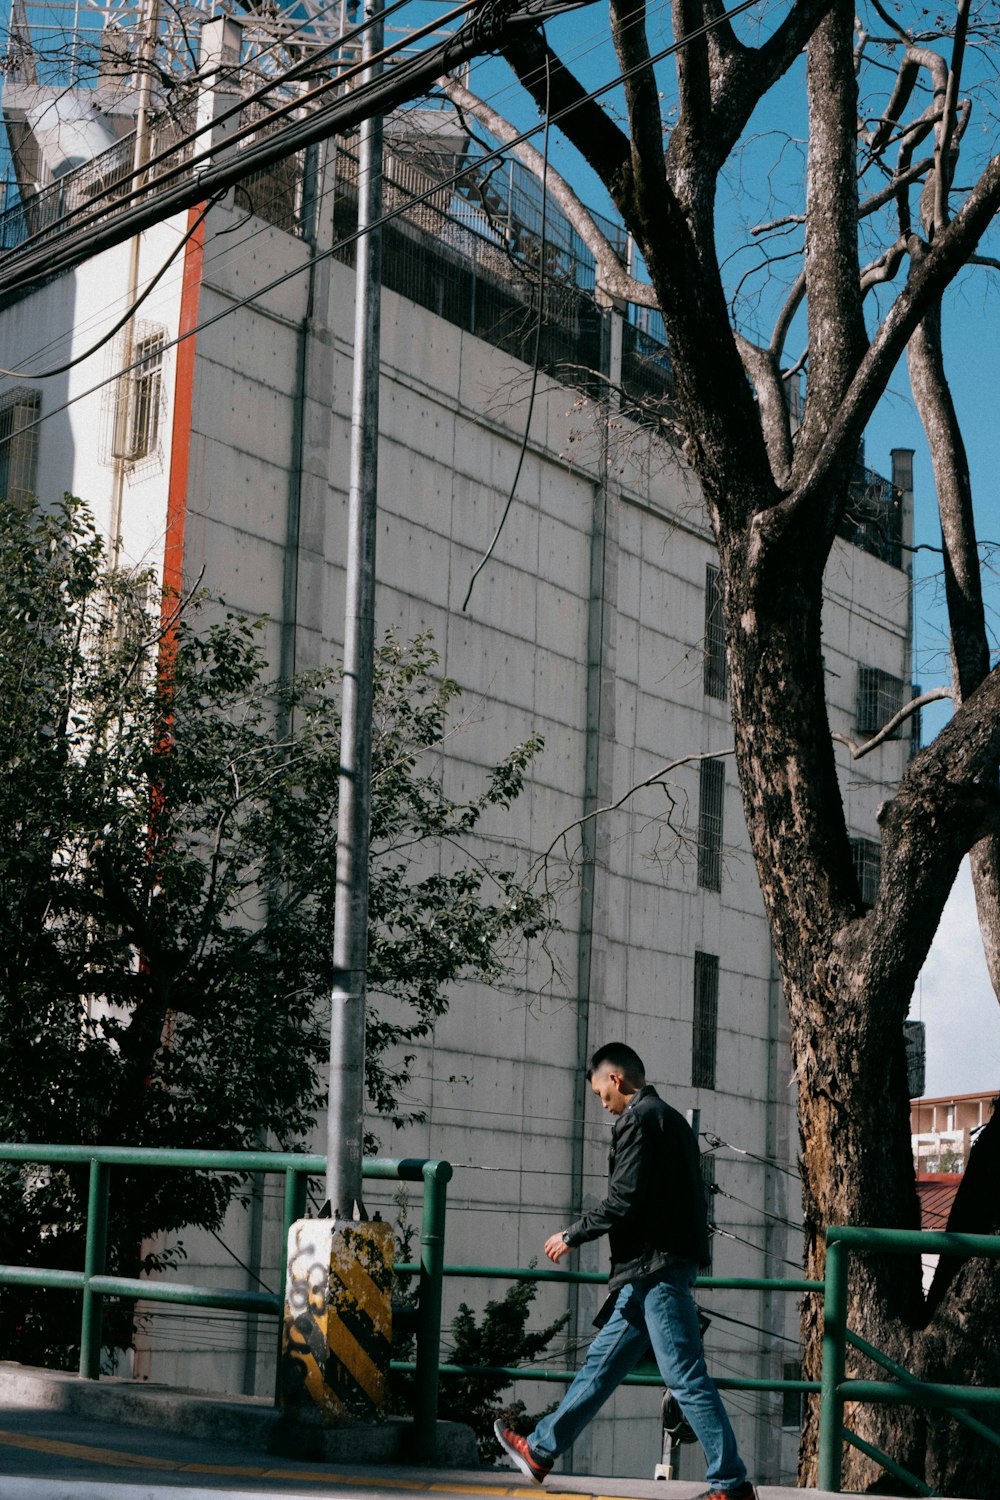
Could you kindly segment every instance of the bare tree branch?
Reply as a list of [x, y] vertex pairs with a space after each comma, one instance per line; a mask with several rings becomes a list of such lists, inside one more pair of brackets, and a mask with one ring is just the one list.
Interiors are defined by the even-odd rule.
[[[547, 167], [540, 152], [529, 142], [521, 141], [512, 147], [513, 154], [540, 180], [544, 174], [549, 191], [594, 257], [598, 288], [609, 297], [651, 308], [659, 307], [654, 288], [629, 275], [614, 248], [581, 200], [561, 175], [549, 163]], [[517, 141], [520, 133], [485, 101], [470, 91], [456, 78], [447, 75], [436, 84], [457, 107], [477, 120], [499, 140], [506, 144]]]
[[938, 133], [935, 156], [936, 156], [934, 216], [935, 230], [943, 227], [948, 218], [948, 195], [952, 173], [952, 145], [957, 126], [957, 99], [967, 35], [970, 0], [957, 0], [952, 60], [947, 76], [942, 125]]
[[952, 689], [939, 688], [926, 691], [912, 700], [902, 708], [869, 740], [860, 745], [849, 737], [838, 732], [831, 732], [831, 740], [844, 745], [850, 750], [853, 761], [861, 759], [894, 735], [895, 731], [908, 719], [929, 703], [936, 701], [953, 699]]
[[735, 754], [734, 746], [721, 751], [692, 753], [678, 758], [662, 766], [648, 777], [634, 784], [614, 802], [597, 808], [568, 824], [558, 833], [544, 852], [535, 861], [535, 865], [543, 865], [548, 861], [557, 845], [568, 837], [573, 831], [606, 814], [617, 810], [640, 791], [657, 784], [673, 771], [685, 765], [712, 759], [720, 759]]
[[777, 359], [772, 351], [760, 348], [738, 333], [734, 336], [748, 376], [754, 386], [761, 411], [761, 422], [773, 475], [777, 486], [784, 487], [788, 480], [792, 462], [792, 439], [786, 388]]

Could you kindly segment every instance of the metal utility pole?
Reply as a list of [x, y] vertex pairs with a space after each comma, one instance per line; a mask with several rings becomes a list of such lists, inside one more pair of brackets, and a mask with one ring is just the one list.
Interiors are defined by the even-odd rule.
[[[377, 114], [362, 124], [359, 144], [355, 338], [350, 467], [349, 515], [335, 903], [334, 966], [331, 1017], [327, 1155], [327, 1196], [334, 1218], [352, 1218], [356, 1205], [362, 1214], [362, 1164], [370, 806], [380, 334], [381, 230], [377, 226], [382, 210], [382, 117]], [[383, 48], [382, 0], [366, 0], [362, 60], [371, 62], [363, 80], [377, 78], [382, 64], [373, 60]]]

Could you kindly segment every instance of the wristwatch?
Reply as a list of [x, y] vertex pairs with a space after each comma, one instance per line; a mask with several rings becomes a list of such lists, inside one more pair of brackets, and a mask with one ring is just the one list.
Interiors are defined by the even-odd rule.
[[570, 1246], [570, 1237], [568, 1229], [561, 1232], [561, 1237], [565, 1245]]

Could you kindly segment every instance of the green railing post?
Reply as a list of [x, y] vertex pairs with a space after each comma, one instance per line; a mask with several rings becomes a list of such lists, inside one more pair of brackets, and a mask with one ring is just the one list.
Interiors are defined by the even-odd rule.
[[109, 1166], [93, 1157], [90, 1162], [81, 1325], [79, 1373], [85, 1378], [98, 1380], [100, 1372], [102, 1296], [90, 1290], [91, 1277], [104, 1275], [106, 1266]]
[[845, 1376], [847, 1325], [848, 1247], [840, 1242], [834, 1229], [827, 1232], [825, 1280], [823, 1346], [821, 1382], [819, 1448], [819, 1488], [839, 1494], [841, 1483], [844, 1401], [839, 1389]]
[[287, 1247], [291, 1226], [305, 1215], [308, 1184], [308, 1173], [293, 1165], [285, 1170], [284, 1204], [281, 1237], [278, 1253], [278, 1268], [277, 1291], [279, 1306], [275, 1376], [274, 1402], [277, 1407], [281, 1403], [282, 1352], [284, 1332], [284, 1306], [287, 1265]]
[[423, 1164], [424, 1194], [422, 1216], [418, 1316], [415, 1359], [414, 1404], [415, 1457], [431, 1463], [436, 1456], [436, 1425], [437, 1421], [444, 1263], [447, 1183], [453, 1174], [451, 1164], [445, 1161], [434, 1161]]

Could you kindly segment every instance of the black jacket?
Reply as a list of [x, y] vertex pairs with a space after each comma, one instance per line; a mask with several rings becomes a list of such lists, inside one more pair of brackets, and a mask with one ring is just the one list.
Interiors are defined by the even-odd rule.
[[705, 1266], [709, 1257], [706, 1199], [696, 1138], [684, 1117], [659, 1097], [652, 1085], [644, 1085], [616, 1121], [612, 1130], [607, 1197], [566, 1231], [568, 1243], [575, 1246], [608, 1235], [611, 1246], [611, 1290], [639, 1277], [657, 1273], [679, 1259]]

